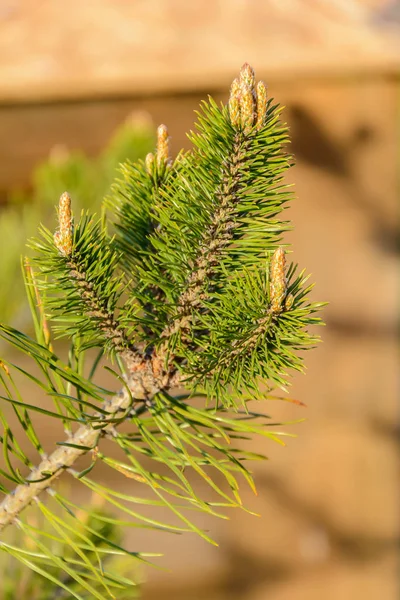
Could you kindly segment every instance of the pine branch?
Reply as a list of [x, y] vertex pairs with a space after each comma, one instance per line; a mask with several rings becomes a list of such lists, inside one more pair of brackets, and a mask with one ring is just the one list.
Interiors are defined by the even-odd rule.
[[80, 296], [87, 309], [86, 313], [88, 317], [97, 319], [101, 330], [112, 345], [115, 351], [128, 361], [135, 360], [137, 351], [134, 347], [130, 348], [130, 344], [126, 336], [125, 332], [121, 330], [120, 326], [114, 317], [114, 313], [108, 310], [104, 303], [99, 300], [93, 289], [93, 285], [88, 282], [86, 273], [81, 271], [78, 264], [73, 259], [69, 259], [66, 264], [70, 272], [71, 278], [76, 281], [76, 285]]
[[[162, 370], [159, 359], [145, 357], [129, 342], [125, 333], [114, 317], [114, 313], [107, 308], [107, 303], [97, 295], [93, 286], [75, 258], [70, 196], [66, 192], [60, 197], [59, 210], [59, 228], [54, 237], [55, 243], [60, 253], [64, 257], [69, 276], [74, 281], [80, 298], [85, 309], [85, 316], [96, 321], [100, 329], [117, 354], [124, 360], [130, 373], [125, 388], [110, 401], [104, 403], [102, 413], [93, 414], [93, 420], [99, 419], [100, 423], [94, 428], [89, 426], [82, 426], [63, 443], [62, 447], [57, 449], [34, 469], [28, 477], [25, 484], [17, 487], [0, 505], [0, 530], [5, 527], [42, 492], [50, 487], [55, 479], [64, 471], [73, 465], [80, 456], [94, 450], [100, 437], [104, 436], [109, 429], [114, 427], [115, 419], [121, 419], [121, 413], [129, 409], [134, 402], [149, 402], [151, 398], [162, 390], [167, 392], [172, 384], [176, 385], [178, 380], [174, 368], [167, 372]], [[104, 410], [110, 415], [104, 418]]]
[[[48, 297], [48, 306], [51, 318], [65, 324], [61, 329], [64, 335], [71, 335], [76, 332], [92, 334], [94, 343], [98, 342], [99, 336], [113, 352], [120, 355], [128, 364], [133, 366], [142, 360], [140, 351], [130, 339], [129, 333], [116, 313], [122, 292], [119, 279], [115, 276], [114, 272], [119, 256], [98, 223], [83, 217], [74, 229], [71, 211], [71, 198], [67, 192], [60, 197], [59, 206], [59, 228], [54, 235], [54, 245], [47, 230], [42, 231], [44, 242], [35, 242], [34, 247], [39, 252], [35, 260], [44, 275], [51, 273], [55, 283], [49, 285], [47, 281], [42, 282], [42, 287], [48, 291], [53, 289], [55, 293], [52, 297]], [[64, 302], [59, 293], [59, 284], [67, 286], [68, 292]], [[71, 316], [74, 320], [71, 326]]]
[[[89, 452], [96, 452], [100, 438], [105, 436], [110, 432], [114, 432], [116, 423], [122, 422], [130, 415], [141, 415], [151, 404], [151, 399], [161, 391], [166, 392], [172, 387], [179, 383], [175, 369], [166, 372], [162, 371], [157, 363], [148, 359], [141, 359], [141, 363], [135, 355], [135, 365], [131, 365], [131, 373], [126, 381], [126, 386], [110, 400], [104, 401], [101, 412], [94, 413], [92, 417], [93, 426], [82, 426], [74, 433], [67, 438], [50, 456], [43, 459], [37, 467], [33, 469], [23, 485], [19, 485], [12, 493], [8, 494], [0, 505], [0, 531], [15, 520], [18, 515], [41, 493], [50, 488], [55, 479], [76, 462], [78, 458]], [[124, 346], [121, 356], [126, 359]], [[142, 407], [136, 408], [136, 403], [141, 403]], [[132, 358], [129, 353], [128, 361]]]
[[[31, 553], [1, 542], [0, 547], [69, 593], [73, 584], [99, 600], [104, 598], [92, 582], [100, 583], [110, 595], [99, 556], [97, 566], [87, 560], [87, 550], [93, 551], [89, 524], [78, 540], [71, 538], [71, 527], [41, 502], [41, 494], [48, 489], [52, 499], [75, 518], [75, 505], [52, 488], [62, 472], [67, 472], [141, 526], [196, 533], [213, 542], [184, 512], [194, 509], [221, 517], [222, 507], [243, 507], [239, 490], [239, 476], [256, 490], [245, 461], [265, 458], [235, 447], [233, 442], [261, 435], [281, 444], [283, 432], [265, 415], [249, 411], [247, 401], [266, 394], [259, 389], [286, 388], [291, 370], [303, 370], [302, 350], [312, 347], [317, 340], [307, 329], [321, 320], [314, 316], [323, 304], [309, 302], [307, 278], [293, 263], [287, 268], [282, 236], [291, 226], [279, 216], [292, 194], [282, 179], [292, 160], [286, 153], [287, 132], [263, 82], [256, 83], [254, 72], [246, 63], [232, 86], [228, 105], [219, 107], [211, 99], [202, 105], [196, 133], [191, 135], [193, 149], [172, 162], [166, 126], [159, 127], [156, 152], [134, 165], [123, 165], [124, 181], [117, 184], [107, 204], [116, 213], [116, 235], [110, 238], [103, 223], [85, 213], [74, 223], [69, 194], [60, 196], [59, 227], [55, 235], [42, 227], [40, 240], [35, 242], [37, 272], [27, 267], [28, 297], [34, 320], [37, 342], [11, 328], [0, 324], [0, 336], [34, 361], [38, 376], [6, 361], [0, 363], [0, 382], [4, 390], [3, 401], [12, 404], [23, 430], [40, 457], [38, 466], [24, 453], [0, 408], [1, 441], [6, 465], [0, 472], [15, 488], [13, 492], [0, 482], [5, 497], [0, 505], [0, 531], [13, 522], [32, 537], [39, 551]], [[87, 476], [98, 462], [150, 488], [155, 498], [141, 498], [106, 487]], [[45, 454], [29, 417], [33, 410], [63, 422], [67, 437], [49, 456]], [[49, 548], [46, 533], [29, 527], [21, 512], [34, 502], [52, 525], [56, 539], [68, 544], [73, 558], [61, 557]], [[23, 400], [11, 374], [16, 370], [54, 401], [55, 411]], [[118, 394], [97, 387], [92, 380], [102, 356], [108, 356], [117, 363]], [[182, 522], [171, 526], [136, 510], [137, 503], [167, 508]], [[67, 365], [53, 353], [53, 332], [70, 338], [71, 348]], [[191, 470], [206, 483], [216, 500], [200, 498], [186, 471]], [[84, 365], [87, 348], [99, 348], [88, 377]], [[74, 467], [78, 458], [91, 453], [92, 463], [79, 474]], [[104, 438], [120, 450], [118, 458], [99, 447]], [[189, 401], [195, 395], [206, 396], [208, 404], [199, 408]], [[50, 563], [65, 576], [56, 578], [46, 569]], [[173, 387], [185, 387], [184, 396], [172, 395]]]
[[100, 424], [95, 427], [82, 426], [48, 457], [41, 461], [37, 467], [33, 469], [27, 478], [25, 484], [17, 486], [13, 492], [7, 495], [0, 505], [0, 531], [15, 520], [22, 511], [44, 491], [50, 488], [54, 482], [64, 471], [73, 466], [78, 459], [89, 451], [95, 452], [100, 437], [105, 435], [107, 431], [114, 427], [116, 418], [120, 419], [124, 412], [129, 412], [133, 399], [137, 400], [142, 399], [143, 390], [139, 383], [136, 387], [133, 378], [129, 383], [129, 391], [123, 390], [110, 401], [105, 402], [103, 408], [110, 415], [105, 417], [103, 412], [94, 415], [94, 419], [100, 419]]
[[[228, 111], [220, 111], [211, 100], [199, 122], [199, 134], [191, 137], [196, 150], [181, 163], [181, 169], [156, 212], [162, 231], [149, 236], [156, 252], [140, 273], [140, 280], [149, 282], [149, 291], [155, 280], [154, 271], [170, 303], [154, 307], [155, 315], [154, 323], [159, 340], [152, 352], [170, 364], [183, 365], [187, 383], [191, 380], [198, 384], [200, 373], [214, 381], [215, 365], [209, 360], [210, 330], [218, 329], [219, 296], [224, 294], [224, 286], [229, 285], [230, 273], [243, 273], [243, 264], [259, 264], [263, 247], [275, 250], [285, 223], [272, 221], [288, 198], [280, 186], [282, 173], [289, 165], [288, 158], [281, 153], [281, 145], [285, 142], [286, 130], [278, 125], [276, 111], [267, 100], [265, 85], [260, 81], [256, 87], [254, 72], [249, 65], [244, 65], [238, 78], [232, 85]], [[271, 296], [271, 309], [273, 313], [280, 313], [278, 306], [285, 298]], [[202, 203], [202, 212], [190, 214], [189, 207]], [[232, 359], [241, 341], [232, 339]], [[229, 364], [223, 350], [220, 354], [222, 363]], [[284, 272], [284, 250], [279, 249], [283, 264], [280, 269]], [[225, 370], [224, 386], [229, 379], [229, 371]], [[177, 238], [177, 232], [187, 238], [182, 241]], [[168, 271], [173, 277], [173, 281], [166, 281]], [[264, 323], [263, 317], [258, 317], [256, 323]], [[266, 333], [266, 327], [260, 327], [260, 333]], [[208, 364], [199, 364], [204, 356]], [[182, 272], [187, 274], [186, 280], [182, 280]], [[186, 255], [182, 255], [182, 245]], [[253, 379], [250, 371], [248, 379]]]
[[208, 297], [216, 266], [223, 250], [232, 240], [234, 228], [237, 227], [234, 218], [239, 189], [242, 184], [241, 177], [245, 164], [245, 157], [248, 144], [246, 139], [239, 133], [235, 137], [231, 155], [223, 166], [220, 184], [215, 194], [217, 208], [211, 219], [211, 222], [201, 241], [197, 256], [190, 265], [191, 271], [186, 285], [177, 302], [177, 313], [172, 325], [166, 327], [161, 334], [161, 338], [166, 338], [190, 327], [191, 316], [194, 309], [198, 308], [199, 304]]
[[168, 128], [164, 125], [160, 125], [157, 130], [157, 144], [155, 154], [148, 153], [144, 161], [138, 161], [135, 165], [127, 162], [120, 166], [121, 179], [112, 186], [112, 195], [106, 199], [106, 206], [111, 212], [115, 219], [114, 225], [116, 230], [115, 243], [117, 248], [122, 252], [121, 265], [130, 279], [134, 276], [137, 267], [148, 248], [149, 236], [158, 225], [154, 220], [154, 206], [162, 198], [163, 189], [170, 184], [179, 166], [179, 160], [172, 161], [170, 150]]

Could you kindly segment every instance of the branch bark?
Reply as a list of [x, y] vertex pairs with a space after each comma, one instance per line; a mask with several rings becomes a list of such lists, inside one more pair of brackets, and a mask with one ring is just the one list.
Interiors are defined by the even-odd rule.
[[29, 475], [25, 484], [18, 485], [15, 489], [6, 496], [0, 505], [0, 531], [13, 522], [24, 509], [45, 490], [51, 487], [52, 483], [67, 469], [73, 465], [80, 457], [95, 449], [99, 440], [107, 431], [115, 426], [115, 417], [125, 411], [129, 412], [133, 400], [139, 402], [147, 401], [162, 389], [167, 390], [178, 382], [174, 372], [164, 373], [162, 378], [153, 373], [154, 366], [151, 360], [142, 363], [142, 367], [129, 377], [127, 384], [129, 390], [125, 389], [108, 400], [104, 402], [102, 408], [108, 412], [107, 417], [102, 413], [94, 414], [104, 425], [95, 429], [89, 425], [83, 425], [64, 442], [68, 444], [72, 444], [81, 448], [61, 445], [39, 464]]
[[244, 164], [247, 146], [247, 139], [242, 133], [238, 133], [235, 137], [231, 155], [227, 159], [222, 166], [221, 180], [215, 192], [217, 203], [216, 208], [209, 225], [203, 236], [198, 255], [193, 262], [191, 272], [188, 279], [186, 288], [181, 294], [177, 303], [177, 312], [175, 320], [161, 334], [161, 338], [167, 339], [189, 327], [192, 319], [192, 312], [209, 294], [209, 286], [213, 280], [215, 269], [221, 259], [225, 247], [231, 243], [236, 225], [235, 220], [235, 215], [241, 187], [241, 174]]
[[[21, 512], [25, 508], [41, 493], [50, 487], [56, 478], [66, 469], [72, 466], [78, 458], [87, 453], [89, 448], [94, 449], [99, 438], [105, 430], [111, 426], [110, 422], [115, 418], [116, 414], [128, 408], [131, 400], [127, 390], [115, 396], [111, 400], [108, 407], [110, 415], [105, 418], [104, 427], [100, 429], [95, 429], [90, 426], [83, 425], [72, 435], [65, 442], [86, 448], [78, 448], [70, 446], [60, 446], [48, 457], [42, 460], [38, 466], [30, 473], [25, 484], [18, 485], [13, 492], [9, 493], [0, 505], [0, 531], [15, 520]], [[49, 474], [49, 478], [44, 478]]]

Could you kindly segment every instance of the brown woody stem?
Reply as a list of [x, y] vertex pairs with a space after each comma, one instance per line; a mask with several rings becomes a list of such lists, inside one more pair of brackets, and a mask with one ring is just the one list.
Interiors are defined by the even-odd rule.
[[66, 443], [70, 446], [61, 445], [49, 456], [43, 459], [35, 469], [31, 471], [25, 484], [18, 485], [13, 491], [6, 496], [0, 505], [0, 531], [15, 520], [22, 511], [45, 490], [50, 488], [53, 482], [67, 469], [73, 466], [77, 459], [90, 451], [95, 449], [100, 438], [116, 426], [115, 419], [121, 417], [124, 410], [128, 415], [132, 402], [132, 397], [136, 402], [150, 399], [144, 386], [152, 385], [152, 396], [162, 390], [167, 390], [178, 382], [172, 374], [165, 374], [162, 379], [156, 375], [151, 376], [150, 372], [155, 369], [149, 362], [143, 364], [128, 381], [129, 393], [126, 389], [104, 402], [103, 409], [107, 411], [107, 415], [97, 412], [96, 429], [88, 425], [81, 425], [76, 432], [67, 438]]
[[38, 466], [30, 473], [25, 484], [18, 485], [15, 490], [7, 495], [0, 505], [0, 531], [15, 520], [21, 512], [25, 508], [42, 492], [50, 487], [56, 478], [66, 469], [72, 466], [76, 461], [80, 457], [96, 446], [99, 437], [109, 426], [117, 413], [128, 408], [130, 403], [130, 397], [127, 391], [122, 394], [114, 396], [107, 408], [109, 416], [105, 417], [103, 429], [95, 429], [88, 425], [83, 425], [67, 439], [66, 443], [83, 447], [79, 448], [68, 446], [60, 446], [48, 457], [42, 460]]
[[212, 280], [215, 267], [218, 263], [225, 247], [231, 242], [236, 224], [234, 220], [239, 191], [241, 186], [241, 173], [246, 153], [247, 140], [239, 132], [235, 138], [232, 153], [223, 166], [222, 178], [216, 193], [218, 205], [211, 222], [203, 238], [197, 258], [194, 260], [186, 288], [182, 293], [178, 301], [177, 316], [172, 325], [166, 328], [161, 335], [162, 338], [168, 338], [189, 326], [192, 318], [190, 313], [208, 296], [208, 285]]
[[73, 259], [69, 258], [68, 265], [72, 277], [76, 282], [79, 293], [87, 308], [87, 315], [98, 319], [100, 329], [111, 342], [115, 350], [124, 360], [128, 368], [127, 388], [103, 403], [103, 409], [108, 412], [106, 416], [102, 413], [94, 414], [96, 429], [89, 424], [80, 426], [76, 432], [70, 435], [64, 443], [70, 445], [61, 445], [49, 456], [43, 459], [36, 468], [32, 470], [25, 483], [18, 486], [6, 496], [0, 505], [0, 531], [15, 520], [21, 512], [25, 508], [44, 491], [50, 487], [63, 471], [71, 467], [80, 457], [96, 447], [98, 440], [111, 428], [115, 426], [115, 418], [123, 411], [129, 411], [133, 399], [138, 402], [146, 401], [162, 390], [168, 390], [172, 385], [178, 383], [175, 371], [165, 371], [157, 358], [144, 358], [129, 342], [114, 317], [98, 299], [92, 287]]
[[136, 363], [140, 358], [137, 349], [131, 345], [124, 332], [116, 320], [113, 313], [100, 301], [95, 292], [91, 283], [88, 282], [85, 272], [82, 272], [74, 259], [70, 258], [67, 263], [71, 277], [75, 282], [79, 294], [86, 307], [86, 316], [97, 319], [100, 329], [104, 335], [111, 343], [116, 352], [124, 358], [128, 366], [131, 362]]

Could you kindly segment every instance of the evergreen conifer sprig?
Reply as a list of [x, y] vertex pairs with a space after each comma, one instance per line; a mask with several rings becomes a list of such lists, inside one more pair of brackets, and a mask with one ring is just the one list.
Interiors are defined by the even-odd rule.
[[[309, 326], [320, 323], [316, 314], [323, 304], [309, 302], [307, 278], [293, 263], [287, 267], [282, 237], [291, 225], [279, 217], [292, 195], [283, 178], [292, 161], [285, 151], [288, 139], [286, 126], [280, 122], [280, 109], [268, 98], [265, 83], [256, 81], [253, 69], [246, 63], [232, 86], [228, 105], [219, 106], [211, 99], [201, 105], [196, 132], [189, 135], [193, 148], [172, 161], [167, 127], [158, 128], [156, 151], [139, 162], [121, 166], [121, 176], [106, 203], [112, 225], [87, 213], [74, 219], [69, 194], [61, 195], [58, 214], [59, 227], [54, 234], [43, 227], [33, 245], [36, 252], [33, 265], [25, 266], [26, 287], [36, 332], [36, 341], [5, 325], [0, 325], [0, 336], [32, 360], [32, 369], [24, 369], [5, 360], [0, 365], [4, 407], [0, 415], [4, 456], [0, 530], [13, 523], [31, 537], [34, 550], [0, 542], [0, 547], [78, 598], [113, 596], [108, 581], [101, 579], [106, 552], [125, 553], [142, 561], [143, 556], [107, 539], [88, 520], [78, 538], [71, 536], [71, 524], [58, 516], [60, 508], [76, 519], [76, 506], [56, 490], [56, 480], [63, 472], [126, 515], [114, 523], [180, 532], [193, 531], [212, 542], [187, 513], [188, 508], [223, 517], [226, 507], [243, 507], [238, 486], [241, 478], [255, 491], [247, 461], [264, 457], [241, 449], [240, 442], [258, 434], [280, 443], [284, 434], [268, 415], [250, 411], [249, 399], [269, 397], [274, 387], [286, 388], [291, 370], [303, 370], [302, 350], [312, 347], [318, 339], [309, 333]], [[45, 452], [31, 416], [37, 411], [62, 424], [66, 435], [49, 455]], [[100, 484], [96, 473], [99, 463], [153, 492], [153, 497], [132, 495]], [[23, 377], [54, 402], [54, 407], [21, 397], [15, 382]], [[34, 502], [53, 528], [53, 534], [30, 526], [23, 510]], [[112, 392], [96, 384], [96, 371], [107, 356], [118, 392]], [[54, 352], [54, 336], [68, 338], [70, 347], [67, 361]], [[39, 456], [39, 462], [24, 452], [17, 438], [22, 430]], [[168, 507], [181, 524], [166, 523], [155, 516], [159, 508]], [[48, 539], [56, 539], [69, 547], [67, 555], [54, 554]], [[19, 425], [18, 434], [11, 430], [5, 406], [11, 405]], [[95, 562], [87, 559], [88, 548], [94, 551], [94, 538], [103, 544]], [[210, 492], [198, 493], [198, 479], [208, 486]], [[139, 506], [152, 505], [155, 517], [150, 517]], [[88, 458], [82, 470], [75, 467], [78, 458]], [[109, 454], [107, 440], [118, 450]], [[48, 491], [48, 501], [44, 502], [42, 492]], [[94, 510], [91, 519], [102, 519]]]

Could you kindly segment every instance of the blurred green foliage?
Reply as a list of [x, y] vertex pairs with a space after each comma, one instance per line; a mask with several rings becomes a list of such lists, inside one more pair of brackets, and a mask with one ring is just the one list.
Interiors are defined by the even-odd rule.
[[[16, 547], [25, 546], [27, 550], [34, 550], [40, 554], [35, 543], [35, 527], [45, 530], [51, 542], [51, 550], [55, 556], [64, 557], [64, 560], [71, 560], [74, 556], [69, 544], [82, 542], [82, 535], [86, 536], [93, 549], [87, 551], [85, 557], [101, 575], [118, 600], [134, 600], [139, 595], [139, 585], [131, 580], [133, 575], [136, 581], [142, 580], [142, 571], [137, 565], [132, 573], [132, 561], [128, 555], [117, 551], [109, 554], [109, 545], [119, 545], [122, 540], [122, 529], [116, 523], [112, 515], [93, 502], [90, 506], [84, 507], [69, 518], [63, 513], [62, 518], [75, 533], [68, 542], [62, 540], [46, 518], [37, 508], [31, 507], [28, 520], [32, 530], [27, 533], [16, 527], [6, 532], [6, 542]], [[50, 562], [45, 567], [51, 578], [45, 577], [31, 568], [31, 557], [27, 555], [25, 564], [6, 553], [1, 553], [1, 565], [2, 579], [0, 586], [1, 599], [6, 600], [72, 600], [71, 592], [59, 585], [57, 579], [83, 600], [92, 600], [93, 596], [82, 590], [78, 583], [61, 569]], [[91, 582], [96, 591], [104, 591], [100, 582], [95, 579]], [[80, 574], [85, 578], [85, 569]]]
[[[124, 124], [119, 127], [107, 146], [97, 158], [91, 158], [79, 151], [69, 152], [64, 146], [55, 146], [46, 161], [38, 165], [32, 176], [31, 191], [11, 190], [6, 205], [0, 209], [0, 279], [1, 283], [0, 296], [0, 321], [20, 326], [25, 325], [29, 317], [27, 310], [25, 291], [20, 266], [20, 258], [27, 240], [36, 234], [38, 225], [42, 223], [48, 226], [55, 222], [55, 210], [59, 197], [64, 191], [68, 191], [73, 201], [75, 214], [79, 214], [80, 210], [99, 206], [99, 199], [107, 195], [116, 176], [116, 170], [120, 163], [129, 160], [133, 162], [143, 157], [154, 148], [155, 143], [153, 127], [148, 116], [141, 114], [133, 114]], [[24, 254], [30, 255], [27, 247]]]

